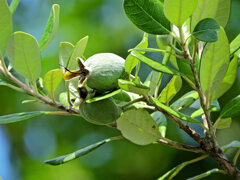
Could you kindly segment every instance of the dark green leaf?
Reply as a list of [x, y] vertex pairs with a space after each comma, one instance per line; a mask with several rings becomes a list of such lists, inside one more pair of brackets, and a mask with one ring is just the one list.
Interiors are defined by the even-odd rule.
[[[129, 54], [127, 58], [126, 59], [125, 64], [125, 68], [126, 72], [130, 74], [136, 65], [138, 64], [139, 60], [135, 57], [130, 54]], [[146, 33], [144, 33], [142, 40], [135, 48], [147, 48], [148, 46], [148, 34]]]
[[14, 13], [19, 3], [19, 0], [12, 0], [11, 4], [10, 4], [9, 8], [12, 14]]
[[240, 141], [232, 141], [232, 142], [228, 144], [221, 147], [222, 150], [225, 151], [230, 148], [240, 148]]
[[35, 82], [39, 76], [41, 71], [41, 63], [40, 50], [37, 41], [32, 35], [22, 32], [15, 32], [10, 38], [8, 42], [7, 49], [7, 55], [13, 68], [21, 75], [30, 80], [33, 82]]
[[141, 95], [147, 96], [150, 89], [149, 88], [149, 87], [143, 84], [137, 84], [133, 82], [120, 79], [119, 78], [118, 83], [119, 87], [124, 90], [126, 91], [135, 93]]
[[123, 89], [119, 89], [117, 90], [112, 92], [101, 96], [96, 97], [89, 99], [86, 100], [87, 103], [90, 103], [98, 101], [109, 98], [110, 97], [112, 97], [117, 94], [121, 92], [122, 90]]
[[160, 72], [166, 73], [172, 75], [180, 75], [180, 72], [177, 71], [156, 61], [152, 59], [151, 59], [144, 55], [136, 51], [133, 51], [132, 54], [133, 56], [137, 57], [140, 61], [144, 63], [153, 69]]
[[167, 19], [169, 19], [172, 23], [178, 27], [181, 27], [186, 20], [190, 17], [197, 5], [197, 0], [165, 0], [164, 3], [164, 14], [166, 15]]
[[115, 137], [107, 139], [106, 139], [97, 143], [91, 145], [81, 149], [75, 152], [65, 155], [49, 160], [46, 160], [45, 163], [52, 165], [60, 165], [64, 163], [66, 163], [70, 161], [83, 156], [88, 154], [97, 149], [106, 143], [110, 142], [114, 140], [118, 140], [122, 138], [120, 137]]
[[152, 103], [161, 109], [169, 113], [169, 114], [173, 115], [178, 118], [184, 121], [190, 122], [192, 123], [196, 123], [200, 124], [200, 122], [199, 121], [188, 116], [177, 111], [176, 111], [169, 107], [163, 104], [158, 100], [154, 98], [150, 98], [151, 103]]
[[166, 18], [164, 15], [163, 8], [163, 4], [158, 0], [124, 0], [124, 9], [126, 14], [131, 21], [140, 29], [148, 33], [161, 35], [162, 34], [169, 34], [171, 28], [170, 27], [170, 23]]
[[53, 4], [52, 7], [52, 9], [46, 26], [41, 38], [40, 39], [39, 43], [40, 51], [43, 51], [53, 39], [57, 31], [59, 23], [59, 18], [60, 6], [57, 4]]
[[131, 109], [133, 110], [126, 111], [117, 121], [117, 127], [121, 132], [124, 137], [129, 140], [136, 144], [141, 145], [145, 145], [150, 144], [158, 140], [161, 136], [158, 130], [157, 125], [153, 119], [146, 110], [142, 109]]
[[201, 41], [208, 42], [214, 42], [218, 40], [218, 33], [220, 29], [220, 27], [216, 20], [209, 18], [207, 18], [202, 20], [196, 25], [192, 34], [194, 37]]
[[238, 34], [238, 35], [230, 44], [230, 55], [232, 55], [240, 49], [240, 34]]
[[8, 40], [11, 35], [12, 31], [12, 16], [10, 11], [6, 0], [0, 0], [0, 59], [2, 55], [3, 56], [4, 56], [5, 50]]
[[38, 111], [34, 112], [25, 112], [13, 114], [2, 116], [0, 116], [0, 124], [5, 124], [17, 122], [26, 120], [41, 116], [49, 113], [47, 112], [41, 111]]
[[240, 113], [240, 95], [239, 95], [233, 99], [226, 104], [223, 108], [220, 114], [221, 119], [222, 118], [225, 118], [239, 115]]

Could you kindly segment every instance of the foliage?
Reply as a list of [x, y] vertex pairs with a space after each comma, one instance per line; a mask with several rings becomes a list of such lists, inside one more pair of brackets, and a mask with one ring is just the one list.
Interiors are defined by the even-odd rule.
[[[221, 169], [213, 169], [191, 179], [205, 177], [216, 172], [223, 174], [227, 173], [236, 178], [240, 178], [240, 172], [235, 165], [239, 152], [234, 157], [234, 164], [225, 159], [223, 151], [231, 147], [239, 148], [238, 141], [220, 148], [216, 140], [215, 130], [231, 127], [232, 117], [240, 115], [239, 106], [239, 95], [230, 100], [223, 108], [219, 106], [218, 101], [223, 94], [230, 89], [236, 79], [240, 45], [239, 35], [230, 44], [224, 29], [230, 13], [230, 3], [222, 0], [209, 1], [205, 0], [167, 0], [163, 3], [158, 0], [124, 0], [123, 6], [127, 16], [144, 34], [140, 43], [131, 50], [125, 61], [117, 55], [108, 53], [96, 54], [87, 59], [84, 54], [88, 43], [88, 35], [81, 39], [74, 45], [69, 42], [60, 42], [59, 58], [60, 68], [51, 70], [41, 77], [41, 53], [53, 39], [57, 31], [59, 23], [59, 5], [53, 4], [46, 27], [39, 41], [30, 34], [23, 32], [12, 32], [12, 15], [17, 7], [19, 1], [13, 1], [9, 7], [6, 0], [0, 0], [0, 14], [7, 18], [0, 18], [0, 69], [1, 75], [0, 84], [25, 93], [46, 104], [53, 106], [62, 111], [38, 111], [13, 114], [0, 117], [0, 124], [17, 122], [45, 115], [75, 115], [82, 118], [91, 123], [99, 125], [105, 125], [119, 130], [122, 136], [109, 138], [69, 154], [45, 162], [52, 165], [59, 165], [87, 154], [108, 142], [124, 138], [138, 145], [145, 145], [156, 143], [167, 145], [177, 149], [204, 154], [204, 155], [189, 161], [182, 163], [163, 175], [160, 179], [171, 179], [179, 173], [185, 166], [205, 158], [210, 155], [221, 165]], [[166, 137], [168, 121], [172, 121], [199, 145], [194, 146], [177, 142]], [[153, 69], [146, 82], [142, 82], [139, 76], [141, 62]], [[66, 89], [59, 96], [59, 103], [55, 98], [55, 92], [63, 78]], [[183, 81], [193, 89], [181, 97], [176, 96], [182, 87]], [[171, 80], [163, 89], [159, 91], [163, 74], [172, 76]], [[182, 110], [197, 103], [197, 107], [190, 117]], [[151, 58], [147, 53], [161, 53], [164, 57], [162, 62]], [[154, 35], [159, 48], [151, 48], [148, 39], [150, 35]], [[220, 111], [215, 124], [211, 113], [215, 111]], [[211, 4], [211, 8], [204, 11], [205, 4]], [[170, 64], [171, 60], [176, 60], [174, 68]], [[200, 135], [199, 128], [204, 135]], [[106, 105], [107, 100], [112, 102]], [[135, 74], [131, 71], [135, 69]]]

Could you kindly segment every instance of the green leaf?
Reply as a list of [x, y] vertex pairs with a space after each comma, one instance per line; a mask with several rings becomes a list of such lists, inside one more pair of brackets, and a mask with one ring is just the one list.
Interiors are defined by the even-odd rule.
[[204, 178], [209, 176], [214, 173], [223, 173], [223, 170], [222, 170], [215, 168], [213, 169], [212, 169], [204, 173], [198, 175], [191, 178], [186, 179], [189, 180], [196, 180]]
[[163, 104], [158, 100], [154, 98], [150, 98], [151, 103], [152, 103], [157, 106], [161, 109], [167, 112], [172, 115], [173, 115], [178, 118], [184, 121], [187, 121], [188, 122], [200, 124], [200, 122], [199, 121], [188, 116], [177, 111], [176, 111], [169, 107]]
[[192, 19], [191, 26], [192, 30], [196, 25], [197, 23], [203, 19], [208, 18], [212, 18], [216, 20], [221, 26], [225, 27], [227, 23], [229, 17], [230, 11], [230, 1], [228, 0], [210, 0], [212, 1], [206, 0], [198, 0], [198, 3], [196, 8], [192, 15]]
[[65, 68], [63, 68], [67, 66], [67, 63], [69, 59], [74, 48], [74, 47], [71, 43], [67, 42], [60, 42], [59, 57], [59, 61], [60, 65], [65, 66], [60, 68], [63, 70], [61, 71], [65, 72]]
[[228, 67], [228, 69], [226, 73], [224, 78], [218, 88], [216, 88], [212, 97], [212, 100], [218, 99], [220, 97], [230, 89], [235, 81], [237, 76], [238, 64], [238, 58], [237, 54], [235, 54], [233, 59], [231, 61]]
[[218, 119], [217, 120], [214, 124], [214, 128], [218, 129], [222, 129], [227, 128], [231, 126], [232, 120], [231, 118], [223, 118], [225, 119], [220, 118]]
[[68, 162], [77, 158], [82, 157], [88, 154], [97, 149], [106, 143], [110, 142], [114, 140], [118, 140], [122, 138], [120, 137], [113, 137], [111, 138], [110, 138], [103, 140], [99, 142], [86, 147], [72, 153], [65, 155], [49, 160], [44, 161], [44, 163], [52, 165], [60, 165]]
[[156, 123], [158, 127], [158, 129], [162, 137], [165, 137], [167, 128], [167, 120], [164, 114], [158, 111], [157, 111], [152, 114], [151, 115], [154, 120]]
[[15, 32], [10, 38], [8, 42], [7, 49], [7, 55], [13, 68], [20, 74], [33, 82], [35, 82], [39, 76], [41, 71], [41, 62], [40, 51], [37, 40], [31, 35], [24, 32]]
[[230, 44], [230, 55], [232, 55], [240, 49], [240, 34], [238, 34], [238, 35]]
[[152, 143], [158, 140], [161, 136], [158, 130], [157, 125], [153, 119], [146, 110], [142, 109], [131, 109], [133, 110], [126, 111], [117, 121], [117, 127], [121, 132], [124, 137], [129, 140], [136, 144], [141, 145], [147, 145]]
[[187, 62], [189, 61], [184, 61], [181, 59], [176, 58], [177, 65], [180, 72], [184, 74], [187, 78], [193, 82], [194, 82], [194, 79], [192, 71], [189, 63]]
[[85, 51], [88, 41], [89, 36], [85, 36], [85, 37], [79, 40], [76, 44], [73, 50], [70, 58], [67, 63], [66, 67], [71, 70], [73, 69], [74, 70], [78, 68], [78, 64], [76, 60], [78, 57], [83, 58], [83, 55]]
[[231, 148], [240, 148], [240, 141], [232, 141], [232, 142], [228, 144], [221, 147], [222, 150], [225, 151]]
[[[221, 111], [220, 110], [220, 106], [218, 102], [219, 101], [214, 101], [210, 107], [207, 109], [211, 112]], [[202, 108], [197, 109], [199, 110], [194, 111], [191, 115], [192, 118], [195, 118], [200, 116], [204, 114], [204, 112]]]
[[168, 45], [172, 44], [173, 38], [171, 35], [156, 35], [155, 38], [155, 40], [159, 49], [166, 50], [167, 46], [170, 46]]
[[89, 99], [86, 100], [87, 103], [90, 103], [98, 101], [109, 98], [110, 97], [112, 97], [117, 94], [121, 92], [122, 90], [123, 89], [119, 89], [117, 90], [107, 94], [105, 94], [101, 96], [96, 97]]
[[40, 111], [37, 111], [33, 112], [25, 112], [13, 114], [8, 115], [0, 116], [0, 124], [5, 124], [17, 122], [26, 120], [30, 119], [44, 115], [48, 114], [48, 112]]
[[63, 73], [61, 69], [53, 69], [55, 70], [51, 70], [45, 74], [43, 81], [44, 86], [46, 90], [52, 94], [53, 94], [53, 93], [59, 85], [63, 78]]
[[172, 23], [178, 27], [181, 27], [186, 20], [190, 17], [197, 5], [197, 0], [165, 0], [164, 3], [164, 13], [168, 20]]
[[147, 96], [149, 91], [150, 90], [148, 86], [141, 84], [137, 84], [133, 82], [120, 79], [118, 80], [118, 84], [121, 89], [126, 91], [135, 93], [141, 95]]
[[206, 158], [207, 156], [208, 155], [205, 155], [198, 157], [189, 161], [184, 162], [178, 165], [177, 166], [170, 170], [162, 176], [159, 178], [157, 179], [160, 180], [166, 180], [166, 179], [170, 180], [174, 178], [185, 166], [186, 168], [186, 166], [199, 161]]
[[238, 116], [240, 113], [240, 95], [238, 95], [238, 96], [229, 101], [223, 108], [220, 114], [221, 119], [222, 118], [225, 118], [234, 116]]
[[200, 81], [202, 88], [203, 91], [206, 96], [207, 99], [213, 94], [215, 90], [221, 83], [227, 71], [227, 69], [229, 61], [229, 52], [230, 52], [229, 48], [228, 39], [223, 28], [222, 27], [219, 33], [219, 37], [218, 41], [213, 43], [209, 43], [205, 48], [202, 57], [201, 61], [200, 74]]
[[12, 0], [11, 4], [10, 4], [9, 8], [12, 14], [14, 13], [19, 3], [19, 0]]
[[205, 18], [198, 23], [194, 29], [193, 33], [192, 34], [195, 38], [201, 41], [208, 42], [214, 42], [218, 40], [218, 33], [220, 29], [218, 22], [211, 18]]
[[187, 107], [193, 103], [198, 99], [198, 93], [195, 91], [191, 91], [187, 93], [183, 95], [183, 96], [173, 103], [172, 103], [170, 107], [175, 110], [179, 110], [178, 111], [186, 107]]
[[164, 15], [163, 8], [163, 4], [158, 0], [124, 0], [124, 9], [126, 14], [131, 21], [140, 29], [148, 33], [161, 35], [162, 34], [169, 34], [171, 28], [170, 27], [170, 23], [166, 18]]
[[12, 16], [10, 11], [6, 0], [0, 0], [0, 58], [2, 54], [3, 57], [5, 52], [5, 51], [8, 40], [11, 35], [12, 31]]
[[159, 77], [160, 76], [159, 73], [161, 72], [152, 71], [151, 81], [150, 82], [150, 87], [149, 85], [150, 89], [149, 95], [150, 93], [150, 95], [154, 95], [156, 89], [158, 85]]
[[217, 9], [215, 14], [215, 18], [219, 24], [223, 27], [225, 27], [226, 26], [229, 19], [230, 13], [231, 0], [219, 0]]
[[173, 76], [173, 77], [167, 85], [162, 91], [160, 97], [160, 99], [161, 103], [168, 104], [169, 104], [169, 103], [173, 98], [180, 90], [182, 86], [182, 80], [180, 76]]
[[60, 6], [58, 4], [54, 4], [53, 3], [52, 8], [47, 24], [43, 33], [39, 41], [40, 52], [41, 51], [43, 51], [49, 44], [53, 39], [56, 34], [58, 28], [59, 22], [59, 18]]
[[157, 71], [172, 75], [180, 75], [180, 72], [177, 71], [156, 61], [152, 59], [151, 59], [144, 55], [136, 51], [133, 51], [132, 54], [134, 56], [139, 59], [139, 60], [147, 65], [153, 69]]
[[[129, 75], [137, 64], [138, 64], [139, 60], [135, 57], [130, 54], [129, 54], [127, 58], [126, 57], [125, 66], [125, 70]], [[135, 48], [147, 48], [148, 46], [148, 34], [146, 33], [144, 33], [142, 40]], [[142, 53], [144, 53], [143, 51]]]

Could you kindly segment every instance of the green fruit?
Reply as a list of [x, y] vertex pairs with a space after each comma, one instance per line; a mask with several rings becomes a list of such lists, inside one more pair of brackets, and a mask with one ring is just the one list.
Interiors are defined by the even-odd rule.
[[88, 103], [84, 102], [80, 104], [79, 109], [81, 114], [88, 122], [99, 125], [104, 125], [112, 123], [116, 121], [119, 116], [120, 116], [121, 112], [120, 108], [117, 106], [112, 98], [108, 98], [103, 100], [90, 103]]
[[96, 54], [87, 59], [84, 63], [85, 69], [89, 70], [89, 75], [87, 78], [87, 85], [91, 88], [101, 92], [113, 90], [113, 89], [117, 88], [118, 84], [118, 79], [123, 78], [125, 79], [126, 77], [125, 69], [124, 64], [125, 64], [125, 60], [119, 56], [111, 53], [99, 53], [101, 54]]

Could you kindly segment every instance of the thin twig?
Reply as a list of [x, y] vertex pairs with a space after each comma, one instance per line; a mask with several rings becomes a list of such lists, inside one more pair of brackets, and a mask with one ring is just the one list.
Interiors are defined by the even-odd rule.
[[156, 142], [172, 147], [176, 149], [185, 150], [183, 151], [188, 151], [196, 153], [205, 153], [205, 151], [204, 151], [199, 147], [195, 147], [180, 143], [176, 142], [166, 138], [162, 138], [160, 139]]

